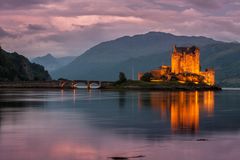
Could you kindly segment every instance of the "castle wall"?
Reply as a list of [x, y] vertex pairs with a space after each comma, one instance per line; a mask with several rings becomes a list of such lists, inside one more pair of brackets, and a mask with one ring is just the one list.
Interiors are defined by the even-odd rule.
[[187, 72], [192, 73], [199, 74], [200, 70], [200, 54], [198, 49], [196, 49], [195, 53], [178, 53], [175, 49], [172, 55], [171, 62], [172, 68], [172, 72], [176, 74], [181, 73]]
[[199, 74], [199, 54], [184, 54], [182, 57], [181, 61], [180, 59], [180, 69], [181, 73], [188, 72], [188, 73], [192, 73]]
[[154, 76], [152, 77], [160, 78], [162, 76], [167, 76], [167, 73], [168, 75], [171, 71], [171, 67], [169, 66], [162, 66], [158, 69], [152, 70], [149, 72]]
[[154, 76], [152, 77], [160, 78], [162, 75], [162, 73], [160, 69], [155, 69], [157, 70], [151, 70], [150, 73]]
[[215, 71], [212, 69], [206, 69], [206, 71], [204, 72], [200, 72], [200, 75], [204, 76], [205, 80], [204, 78], [204, 82], [210, 85], [214, 85], [215, 83]]
[[142, 77], [144, 73], [140, 72], [139, 72], [137, 76], [139, 81], [140, 79], [141, 81], [141, 77]]
[[180, 73], [180, 68], [181, 54], [175, 53], [173, 53], [171, 59], [171, 66], [172, 72], [176, 74]]
[[[166, 78], [168, 74], [171, 73], [171, 67], [169, 66], [163, 65], [165, 66], [162, 66], [158, 69], [151, 70], [150, 72], [154, 78], [155, 79], [159, 79], [163, 76], [166, 76]], [[141, 77], [146, 73], [139, 72], [138, 75], [138, 80], [141, 80]]]
[[199, 74], [200, 70], [201, 70], [200, 67], [200, 51], [197, 49], [195, 52], [194, 58], [193, 59], [193, 63], [194, 73]]

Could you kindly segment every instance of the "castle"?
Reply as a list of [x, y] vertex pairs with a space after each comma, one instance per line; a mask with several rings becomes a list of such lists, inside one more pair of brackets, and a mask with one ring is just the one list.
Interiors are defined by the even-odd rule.
[[[214, 85], [215, 83], [215, 71], [212, 69], [206, 69], [205, 71], [201, 71], [200, 66], [200, 49], [195, 46], [189, 47], [178, 47], [174, 46], [171, 58], [171, 66], [168, 66], [164, 65], [157, 69], [151, 70], [150, 72], [146, 72], [151, 74], [151, 80], [152, 82], [165, 81], [176, 80], [181, 83], [190, 82], [192, 82], [196, 84], [200, 83], [204, 83], [208, 85]], [[145, 73], [138, 73], [138, 80], [141, 80]]]

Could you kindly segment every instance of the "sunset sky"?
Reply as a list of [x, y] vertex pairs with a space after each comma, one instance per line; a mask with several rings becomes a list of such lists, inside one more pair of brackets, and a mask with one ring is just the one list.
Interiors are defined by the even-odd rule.
[[34, 57], [51, 53], [56, 56], [75, 55], [80, 55], [87, 49], [103, 41], [109, 40], [127, 35], [141, 34], [151, 31], [156, 31], [167, 32], [179, 35], [196, 35], [207, 36], [218, 40], [229, 41], [240, 41], [240, 0], [0, 0], [0, 43], [3, 48], [9, 51], [16, 51], [28, 57]]

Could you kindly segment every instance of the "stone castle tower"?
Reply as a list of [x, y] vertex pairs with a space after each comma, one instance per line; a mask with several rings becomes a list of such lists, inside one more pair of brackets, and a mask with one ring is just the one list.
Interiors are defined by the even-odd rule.
[[172, 55], [171, 60], [171, 66], [172, 72], [176, 74], [181, 73], [190, 73], [199, 74], [200, 70], [200, 52], [199, 48], [195, 47], [196, 46], [188, 47], [178, 47], [174, 46]]

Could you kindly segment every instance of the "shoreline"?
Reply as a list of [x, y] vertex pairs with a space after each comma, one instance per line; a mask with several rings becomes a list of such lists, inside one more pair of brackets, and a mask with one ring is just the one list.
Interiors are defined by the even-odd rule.
[[[209, 91], [218, 91], [222, 90], [222, 88], [218, 86], [212, 86], [200, 84], [190, 84], [188, 83], [184, 84], [173, 82], [154, 83], [138, 81], [128, 81], [120, 84], [112, 83], [102, 83], [102, 86], [98, 89], [103, 90], [135, 90], [156, 91]], [[14, 81], [8, 82], [0, 82], [0, 88], [20, 88], [25, 89], [29, 88], [40, 89], [73, 89], [72, 85], [73, 81], [65, 81], [65, 83], [63, 87], [61, 85], [62, 81], [60, 80], [54, 80], [50, 81], [20, 81], [12, 82]]]
[[206, 90], [214, 91], [218, 91], [222, 90], [222, 88], [218, 86], [214, 85], [212, 86], [204, 84], [183, 83], [181, 83], [174, 81], [168, 81], [157, 83], [147, 82], [139, 81], [135, 81], [129, 80], [125, 82], [118, 84], [116, 83], [112, 85], [104, 86], [103, 85], [102, 89], [107, 90], [143, 90], [170, 91], [208, 91]]
[[54, 80], [50, 81], [7, 81], [9, 82], [1, 81], [0, 84], [0, 88], [61, 88], [60, 85], [60, 81], [57, 81]]
[[126, 87], [122, 88], [116, 87], [104, 87], [100, 89], [103, 90], [113, 90], [124, 91], [128, 90], [133, 91], [133, 90], [140, 91], [138, 90], [143, 91], [222, 91], [222, 88], [220, 87], [215, 86], [205, 87], [193, 87], [181, 86], [177, 86], [175, 87], [167, 87], [169, 88], [165, 87], [151, 88], [132, 87]]

